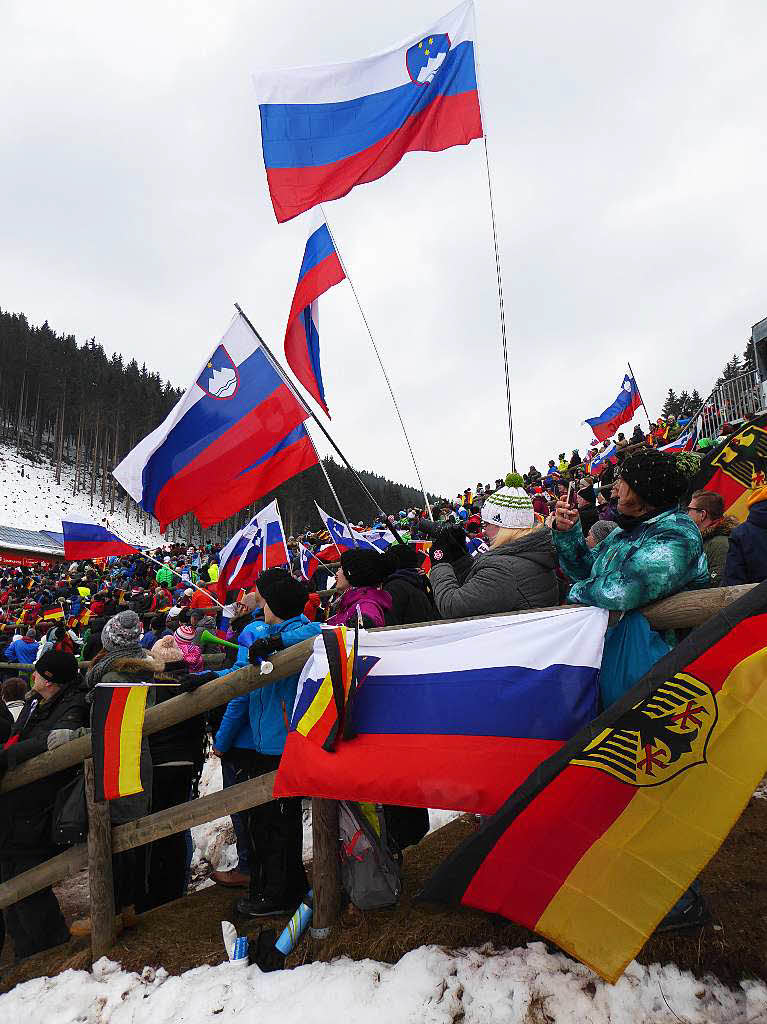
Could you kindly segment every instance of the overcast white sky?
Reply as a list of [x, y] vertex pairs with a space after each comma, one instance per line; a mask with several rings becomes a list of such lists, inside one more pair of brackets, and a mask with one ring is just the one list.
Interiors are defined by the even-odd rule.
[[[764, 56], [767, 16], [765, 0], [649, 2], [478, 2], [479, 60], [504, 272], [518, 469], [589, 441], [583, 417], [596, 415], [615, 398], [629, 358], [652, 415], [669, 387], [707, 390], [732, 351], [742, 352], [752, 324], [767, 315], [767, 75]], [[267, 193], [252, 69], [360, 58], [424, 29], [453, 5], [447, 0], [352, 4], [343, 0], [267, 2], [77, 3], [0, 0], [0, 306], [119, 351], [186, 387], [227, 325], [236, 299], [279, 354], [310, 214], [278, 227]], [[329, 217], [392, 378], [428, 488], [448, 495], [510, 469], [493, 253], [482, 142], [441, 154], [410, 154], [389, 175], [328, 206]], [[415, 484], [414, 471], [348, 284], [342, 284], [320, 301], [323, 370], [335, 436], [353, 463]]]

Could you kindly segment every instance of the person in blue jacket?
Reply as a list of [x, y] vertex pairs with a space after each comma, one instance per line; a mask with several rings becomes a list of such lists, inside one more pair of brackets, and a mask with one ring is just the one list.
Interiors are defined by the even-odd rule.
[[[249, 917], [263, 917], [292, 913], [306, 892], [308, 885], [302, 862], [303, 824], [300, 798], [281, 798], [248, 811], [248, 827], [251, 843], [249, 895], [236, 902], [237, 913]], [[244, 747], [246, 742], [245, 722], [249, 725], [252, 747], [248, 759], [248, 775], [253, 778], [276, 770], [284, 747], [295, 698], [299, 674], [295, 673], [230, 702], [214, 741], [214, 751], [223, 753], [220, 744]], [[270, 569], [261, 573], [256, 583], [259, 600], [263, 603], [264, 622], [251, 622], [238, 636], [239, 652], [231, 671], [269, 659], [272, 654], [321, 633], [321, 624], [309, 621], [302, 613], [308, 596], [308, 588], [283, 569]]]
[[35, 629], [31, 626], [26, 632], [25, 636], [19, 637], [11, 642], [4, 651], [4, 655], [8, 662], [33, 665], [35, 661], [39, 647]]

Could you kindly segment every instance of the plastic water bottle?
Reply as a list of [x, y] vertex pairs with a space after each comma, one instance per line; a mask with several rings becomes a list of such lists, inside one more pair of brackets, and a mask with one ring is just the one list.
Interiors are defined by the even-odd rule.
[[314, 891], [310, 890], [276, 941], [275, 946], [283, 955], [287, 956], [293, 951], [312, 918], [313, 896]]

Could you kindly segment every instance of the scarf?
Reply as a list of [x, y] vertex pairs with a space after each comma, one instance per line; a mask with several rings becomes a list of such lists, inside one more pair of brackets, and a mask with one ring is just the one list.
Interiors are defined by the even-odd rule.
[[139, 660], [149, 660], [146, 650], [141, 647], [140, 643], [136, 643], [109, 653], [89, 669], [86, 678], [86, 683], [89, 693], [88, 698], [91, 702], [93, 698], [92, 689], [101, 682], [103, 678], [114, 666], [116, 662], [124, 658], [135, 658]]

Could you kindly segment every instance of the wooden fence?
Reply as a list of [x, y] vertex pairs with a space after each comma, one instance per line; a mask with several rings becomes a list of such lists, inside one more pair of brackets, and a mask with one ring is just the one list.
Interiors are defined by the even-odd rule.
[[[0, 778], [0, 794], [7, 793], [84, 761], [89, 825], [88, 843], [75, 846], [0, 885], [0, 910], [83, 869], [88, 867], [92, 929], [91, 944], [94, 959], [109, 951], [115, 940], [115, 912], [112, 885], [112, 854], [141, 846], [208, 821], [266, 803], [272, 798], [274, 772], [112, 828], [110, 824], [108, 803], [94, 801], [91, 741], [89, 734], [25, 762]], [[180, 694], [146, 711], [143, 735], [151, 735], [247, 693], [299, 672], [312, 654], [313, 637], [274, 655], [272, 673], [265, 675], [251, 665], [205, 684], [192, 693]], [[313, 884], [314, 890], [313, 939], [321, 943], [336, 921], [340, 904], [337, 801], [313, 798]], [[752, 585], [681, 593], [641, 609], [651, 625], [657, 629], [696, 627], [747, 592]], [[394, 626], [385, 631], [416, 627]]]

